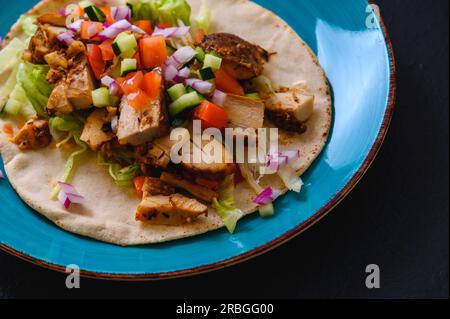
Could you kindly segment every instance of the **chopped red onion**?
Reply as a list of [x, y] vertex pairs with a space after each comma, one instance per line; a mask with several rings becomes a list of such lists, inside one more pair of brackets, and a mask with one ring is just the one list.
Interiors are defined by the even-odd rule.
[[226, 97], [227, 97], [226, 93], [225, 93], [221, 91], [216, 89], [214, 92], [212, 99], [212, 102], [217, 105], [222, 107], [225, 105]]
[[104, 76], [101, 80], [102, 85], [103, 85], [109, 88], [109, 91], [111, 95], [115, 96], [119, 96], [121, 92], [121, 88], [118, 82], [112, 78], [108, 76]]
[[76, 21], [69, 25], [68, 27], [71, 31], [79, 33], [81, 32], [81, 26], [84, 21], [83, 19], [80, 19]]
[[131, 20], [131, 9], [127, 6], [123, 6], [119, 7], [111, 7], [111, 14], [115, 21], [124, 20], [122, 19]]
[[103, 40], [110, 39], [114, 39], [121, 33], [130, 30], [132, 27], [131, 23], [124, 19], [117, 22], [106, 28], [106, 29], [99, 33], [99, 37]]
[[172, 38], [172, 37], [176, 38], [180, 38], [185, 36], [189, 33], [190, 29], [190, 27], [183, 26], [185, 27], [173, 27], [167, 28], [161, 29], [163, 28], [156, 27], [155, 30], [152, 35], [156, 36], [160, 35], [165, 37], [166, 38]]
[[164, 70], [164, 77], [165, 81], [170, 82], [174, 82], [175, 77], [178, 75], [178, 71], [176, 67], [170, 64], [166, 66]]
[[168, 59], [167, 64], [172, 65], [178, 69], [191, 60], [197, 53], [193, 48], [189, 46], [185, 46], [180, 48]]
[[293, 160], [299, 158], [300, 158], [300, 150], [288, 150], [277, 153], [268, 155], [267, 158], [266, 166], [275, 171], [277, 171], [283, 166], [288, 164]]
[[134, 25], [131, 26], [131, 31], [132, 31], [139, 34], [144, 34], [142, 35], [148, 34], [145, 31], [138, 27]]
[[278, 198], [281, 194], [281, 191], [277, 189], [273, 189], [272, 187], [269, 187], [264, 190], [254, 199], [254, 203], [258, 204], [259, 205], [266, 205], [272, 202]]
[[71, 184], [61, 182], [57, 182], [61, 188], [61, 189], [58, 196], [58, 200], [63, 204], [66, 209], [69, 209], [72, 203], [75, 204], [80, 204], [84, 202], [85, 198], [79, 194]]
[[61, 42], [68, 46], [69, 46], [74, 42], [75, 42], [73, 33], [69, 31], [62, 33], [57, 36], [57, 39]]
[[64, 9], [60, 9], [59, 12], [60, 15], [64, 15], [65, 17], [66, 14], [66, 10]]
[[206, 94], [211, 93], [211, 92], [213, 89], [213, 84], [209, 82], [204, 81], [197, 79], [187, 79], [185, 82], [187, 86], [189, 86], [193, 88], [197, 91], [202, 94]]
[[190, 76], [191, 70], [187, 67], [186, 67], [182, 69], [178, 72], [178, 76], [182, 78], [188, 78]]

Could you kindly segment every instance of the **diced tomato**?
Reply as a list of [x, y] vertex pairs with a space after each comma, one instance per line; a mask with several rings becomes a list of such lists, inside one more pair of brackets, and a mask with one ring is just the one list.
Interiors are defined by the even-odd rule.
[[220, 182], [219, 181], [209, 180], [201, 177], [197, 177], [195, 181], [198, 184], [202, 186], [206, 187], [210, 189], [215, 189], [219, 186]]
[[158, 23], [158, 28], [163, 29], [169, 28], [173, 26], [172, 25], [168, 23], [160, 23], [159, 25]]
[[204, 128], [208, 128], [215, 127], [213, 128], [223, 129], [227, 127], [228, 123], [228, 115], [224, 109], [206, 100], [196, 109], [194, 116], [201, 121]]
[[168, 55], [166, 43], [164, 36], [157, 36], [155, 37], [149, 37], [141, 39], [139, 43], [140, 47], [142, 68], [150, 68], [159, 67], [163, 65], [167, 59]]
[[110, 7], [101, 7], [102, 12], [105, 14], [106, 18], [105, 23], [107, 23], [109, 25], [113, 24], [115, 21], [111, 13], [111, 11]]
[[242, 96], [245, 94], [243, 88], [237, 80], [231, 76], [222, 68], [220, 69], [215, 71], [215, 75], [216, 77], [215, 82], [217, 89], [218, 89], [226, 93], [229, 93]]
[[100, 80], [105, 70], [106, 66], [106, 62], [103, 58], [102, 53], [102, 51], [98, 45], [94, 44], [88, 44], [87, 46], [88, 58], [89, 63], [94, 74], [96, 78]]
[[86, 40], [93, 40], [98, 41], [101, 39], [95, 35], [99, 33], [104, 30], [103, 24], [99, 22], [87, 21], [83, 21], [81, 25], [81, 29], [80, 33], [81, 39]]
[[134, 108], [138, 110], [148, 107], [152, 100], [149, 97], [143, 90], [139, 89], [135, 91], [134, 92], [127, 95], [127, 100], [129, 104], [130, 105]]
[[142, 68], [140, 55], [139, 51], [137, 51], [134, 57], [136, 60], [137, 68], [140, 69]]
[[141, 198], [143, 197], [143, 187], [145, 183], [146, 177], [144, 176], [138, 176], [133, 179], [135, 190], [138, 197]]
[[153, 31], [151, 21], [149, 20], [139, 20], [134, 22], [134, 25], [138, 27], [144, 31], [149, 35], [151, 35]]
[[118, 77], [117, 79], [116, 77], [116, 81], [121, 87], [123, 83], [124, 83], [126, 79], [123, 77]]
[[142, 84], [142, 88], [151, 99], [153, 100], [159, 97], [161, 91], [162, 79], [161, 75], [155, 72], [150, 72], [146, 74], [145, 75]]
[[102, 52], [102, 56], [105, 61], [110, 61], [114, 59], [115, 55], [113, 50], [112, 45], [113, 40], [109, 40], [106, 40], [101, 44], [99, 46]]
[[123, 91], [126, 95], [134, 92], [141, 88], [142, 83], [144, 77], [142, 71], [138, 71], [138, 72], [128, 74], [125, 79], [121, 85]]
[[205, 36], [206, 34], [206, 32], [202, 29], [201, 28], [197, 30], [195, 36], [195, 42], [196, 44], [200, 44]]

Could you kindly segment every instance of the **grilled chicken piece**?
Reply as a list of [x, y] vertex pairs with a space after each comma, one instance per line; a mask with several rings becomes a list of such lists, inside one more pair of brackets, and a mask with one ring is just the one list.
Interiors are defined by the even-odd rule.
[[34, 150], [43, 148], [47, 146], [51, 143], [52, 137], [50, 133], [48, 124], [46, 120], [36, 119], [32, 119], [27, 122], [13, 139], [11, 139], [11, 143], [17, 144], [20, 150], [28, 150], [32, 149]]
[[67, 97], [74, 108], [79, 110], [88, 108], [92, 107], [93, 102], [92, 97], [92, 92], [94, 89], [94, 83], [92, 75], [87, 63], [87, 59], [83, 58], [75, 67], [71, 69], [67, 76], [66, 82], [68, 83]]
[[236, 95], [228, 94], [227, 95], [224, 105], [224, 109], [226, 110], [229, 120], [233, 126], [245, 128], [262, 128], [264, 120], [264, 102]]
[[[236, 169], [236, 165], [234, 164], [233, 159], [228, 151], [221, 143], [216, 140], [210, 141], [202, 141], [203, 145], [199, 146], [192, 143], [192, 155], [194, 155], [196, 151], [202, 153], [202, 163], [196, 163], [195, 158], [191, 158], [190, 163], [182, 162], [180, 164], [184, 171], [191, 175], [202, 177], [206, 179], [215, 180], [220, 180], [234, 173]], [[215, 144], [214, 150], [221, 148], [222, 152], [222, 158], [221, 162], [216, 163], [216, 161], [212, 154], [208, 154], [203, 151], [204, 147], [208, 144], [211, 146]], [[197, 150], [193, 149], [197, 147]]]
[[216, 51], [223, 59], [223, 67], [230, 75], [239, 80], [246, 80], [261, 75], [263, 71], [263, 64], [269, 60], [269, 53], [261, 47], [252, 44], [235, 35], [226, 33], [216, 33], [204, 37], [200, 46], [207, 52]]
[[33, 37], [31, 38], [27, 52], [24, 56], [30, 62], [40, 64], [45, 64], [46, 62], [44, 58], [48, 53], [61, 50], [60, 42], [55, 38], [59, 35], [67, 31], [67, 29], [63, 28], [46, 25], [39, 24], [38, 29]]
[[72, 105], [69, 100], [67, 96], [68, 85], [65, 81], [61, 81], [56, 85], [51, 94], [48, 101], [46, 108], [47, 113], [51, 116], [66, 114], [72, 113], [74, 110]]
[[178, 142], [170, 140], [170, 136], [166, 136], [155, 140], [153, 142], [140, 145], [135, 150], [135, 156], [138, 161], [143, 164], [166, 169], [171, 160], [170, 156], [171, 148]]
[[285, 130], [299, 133], [303, 133], [307, 130], [306, 123], [313, 113], [314, 109], [314, 103], [315, 99], [314, 95], [307, 95], [294, 89], [283, 93], [278, 93], [273, 97], [265, 102], [266, 114], [274, 123], [277, 127]]
[[115, 136], [111, 129], [111, 125], [110, 124], [112, 120], [116, 115], [118, 109], [110, 107], [110, 108], [97, 109], [88, 117], [82, 133], [80, 139], [88, 144], [93, 151], [97, 151], [105, 142], [112, 140]]
[[66, 25], [66, 17], [63, 15], [58, 14], [54, 13], [49, 13], [51, 14], [46, 14], [41, 16], [37, 19], [39, 23], [44, 24], [49, 24], [54, 26], [65, 27]]
[[203, 186], [196, 184], [190, 182], [178, 176], [166, 172], [162, 172], [160, 179], [164, 182], [174, 187], [183, 189], [193, 195], [199, 199], [208, 203], [212, 202], [214, 198], [218, 198], [220, 196], [216, 192]]
[[193, 222], [199, 216], [208, 212], [208, 207], [194, 199], [191, 199], [179, 194], [168, 195], [170, 196], [159, 195], [145, 196], [137, 208], [136, 215], [136, 221], [147, 222], [151, 224], [157, 225], [178, 226]]
[[89, 68], [87, 64], [87, 61], [84, 57], [80, 62], [70, 70], [66, 78], [58, 82], [51, 94], [46, 108], [49, 115], [53, 116], [55, 115], [68, 114], [76, 110], [92, 108], [92, 90], [94, 90], [94, 82]]
[[160, 179], [151, 177], [146, 177], [143, 187], [143, 191], [144, 197], [147, 196], [165, 195], [167, 196], [175, 193], [175, 189]]
[[[168, 135], [169, 131], [168, 118], [163, 100], [163, 85], [162, 85], [160, 95], [148, 105], [148, 107], [138, 110], [128, 104], [126, 96], [123, 98], [121, 104], [121, 114], [119, 119], [117, 136], [120, 144], [140, 145], [153, 140], [156, 138]], [[152, 71], [161, 75], [162, 70], [158, 68]]]

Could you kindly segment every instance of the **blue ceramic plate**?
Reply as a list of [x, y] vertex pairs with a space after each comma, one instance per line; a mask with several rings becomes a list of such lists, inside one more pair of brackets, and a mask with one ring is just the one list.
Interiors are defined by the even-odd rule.
[[[277, 217], [264, 221], [255, 214], [240, 222], [238, 232], [232, 236], [225, 230], [214, 231], [205, 235], [159, 245], [123, 248], [71, 234], [55, 226], [28, 207], [17, 195], [6, 180], [0, 180], [0, 247], [18, 256], [53, 269], [62, 270], [69, 264], [80, 265], [84, 275], [105, 278], [142, 279], [165, 278], [192, 274], [224, 267], [255, 256], [275, 247], [299, 234], [323, 217], [348, 194], [369, 167], [381, 145], [391, 118], [395, 89], [394, 61], [386, 31], [378, 19], [373, 20], [367, 2], [363, 0], [291, 0], [281, 1], [257, 0], [256, 2], [273, 11], [286, 20], [315, 51], [328, 76], [334, 92], [334, 116], [331, 136], [325, 150], [304, 177], [305, 187], [300, 195], [291, 193], [276, 202]], [[0, 34], [5, 34], [16, 19], [35, 4], [37, 0], [23, 0], [5, 5], [0, 12]]]

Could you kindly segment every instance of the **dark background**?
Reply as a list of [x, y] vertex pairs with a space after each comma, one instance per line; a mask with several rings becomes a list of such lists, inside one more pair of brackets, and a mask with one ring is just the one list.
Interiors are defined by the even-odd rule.
[[[392, 125], [382, 150], [367, 174], [352, 193], [328, 216], [302, 235], [273, 251], [237, 266], [199, 276], [162, 282], [107, 282], [82, 278], [80, 290], [68, 290], [65, 286], [65, 276], [27, 263], [0, 251], [0, 298], [127, 297], [164, 298], [436, 298], [449, 298], [449, 178], [448, 66], [449, 37], [448, 32], [449, 0], [377, 0], [393, 43], [398, 69], [398, 94]], [[374, 263], [381, 267], [381, 289], [371, 291], [365, 287], [365, 266]]]

